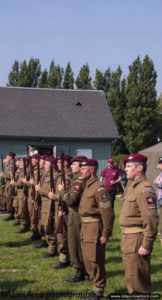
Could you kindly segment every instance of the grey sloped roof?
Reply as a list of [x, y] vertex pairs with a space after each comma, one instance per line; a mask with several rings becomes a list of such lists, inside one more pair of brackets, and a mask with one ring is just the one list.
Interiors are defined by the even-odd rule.
[[0, 137], [17, 137], [21, 138], [26, 137], [31, 138], [35, 137], [39, 138], [59, 138], [82, 139], [108, 139], [117, 138], [118, 136], [117, 130], [106, 101], [103, 91], [64, 90], [48, 89], [26, 88], [0, 87]]

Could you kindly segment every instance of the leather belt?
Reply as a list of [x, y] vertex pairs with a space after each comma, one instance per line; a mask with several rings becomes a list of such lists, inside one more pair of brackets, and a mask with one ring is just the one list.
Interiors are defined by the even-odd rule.
[[98, 218], [96, 217], [92, 217], [88, 216], [86, 217], [81, 217], [81, 222], [84, 223], [93, 223], [101, 221], [100, 220], [99, 216]]
[[136, 226], [137, 227], [121, 227], [121, 229], [122, 233], [127, 234], [139, 233], [144, 231], [144, 229], [140, 227]]

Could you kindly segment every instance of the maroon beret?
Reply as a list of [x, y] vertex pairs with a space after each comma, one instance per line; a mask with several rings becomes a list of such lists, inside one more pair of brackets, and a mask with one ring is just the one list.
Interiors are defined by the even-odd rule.
[[138, 153], [133, 153], [131, 154], [130, 154], [124, 157], [123, 162], [125, 164], [128, 162], [147, 162], [147, 158], [148, 159], [145, 155]]
[[6, 155], [6, 156], [10, 156], [11, 158], [15, 158], [15, 156], [16, 154], [12, 152], [8, 152]]
[[40, 155], [38, 154], [34, 154], [30, 157], [36, 159], [40, 159]]
[[[69, 163], [72, 158], [73, 157], [66, 153], [63, 153], [63, 158], [66, 162], [67, 160]], [[61, 159], [62, 159], [62, 155], [59, 155], [56, 157], [57, 161]]]
[[111, 164], [115, 162], [114, 161], [113, 158], [110, 158], [106, 161]]
[[18, 161], [22, 160], [24, 158], [20, 157], [15, 157], [15, 160]]
[[52, 162], [51, 156], [46, 155], [44, 159], [45, 161]]
[[85, 156], [76, 156], [72, 158], [70, 162], [72, 164], [74, 162], [78, 162], [82, 163], [83, 161], [87, 160], [87, 157]]
[[89, 166], [98, 167], [98, 161], [94, 159], [88, 159], [84, 160], [81, 164], [81, 166]]
[[40, 155], [40, 159], [42, 160], [46, 160], [45, 159], [47, 155]]

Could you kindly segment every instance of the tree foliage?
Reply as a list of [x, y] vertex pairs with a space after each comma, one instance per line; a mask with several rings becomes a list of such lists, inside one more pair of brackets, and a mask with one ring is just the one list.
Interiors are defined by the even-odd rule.
[[86, 64], [84, 65], [83, 65], [79, 72], [79, 75], [78, 75], [76, 80], [75, 83], [78, 89], [82, 89], [86, 90], [88, 89], [92, 89], [92, 78], [90, 76], [90, 71], [89, 66], [90, 65]]
[[135, 152], [147, 147], [153, 143], [155, 139], [155, 135], [157, 128], [157, 109], [156, 92], [155, 88], [156, 84], [156, 74], [153, 63], [146, 55], [142, 63], [139, 56], [129, 68], [129, 73], [127, 79], [126, 95], [127, 101], [127, 105], [125, 115], [125, 119], [124, 123], [125, 131], [124, 141], [128, 148], [129, 152]]
[[62, 67], [59, 66], [61, 65], [55, 65], [55, 62], [52, 60], [50, 65], [48, 79], [48, 87], [51, 88], [55, 88], [59, 89], [62, 88], [62, 84], [63, 74], [64, 72]]
[[39, 60], [40, 59], [37, 59], [31, 58], [27, 64], [26, 60], [25, 60], [19, 64], [19, 63], [16, 59], [12, 67], [12, 69], [8, 76], [8, 86], [23, 87], [37, 87], [40, 74], [41, 74], [41, 66]]
[[74, 77], [73, 72], [71, 66], [69, 61], [65, 70], [63, 82], [63, 88], [66, 89], [74, 89]]

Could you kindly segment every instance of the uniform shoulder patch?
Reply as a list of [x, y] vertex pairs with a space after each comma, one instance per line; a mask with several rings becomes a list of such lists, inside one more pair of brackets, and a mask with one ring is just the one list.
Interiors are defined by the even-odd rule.
[[153, 197], [149, 196], [151, 197], [146, 197], [147, 204], [147, 208], [150, 209], [156, 209], [156, 202], [154, 198], [155, 197]]
[[150, 193], [155, 194], [155, 192], [152, 186], [150, 185], [145, 185], [142, 192], [145, 193]]

